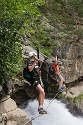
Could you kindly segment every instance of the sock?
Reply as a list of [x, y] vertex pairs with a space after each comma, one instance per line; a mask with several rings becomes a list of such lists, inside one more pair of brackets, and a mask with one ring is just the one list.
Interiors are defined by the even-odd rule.
[[41, 104], [39, 107], [39, 109], [43, 107]]

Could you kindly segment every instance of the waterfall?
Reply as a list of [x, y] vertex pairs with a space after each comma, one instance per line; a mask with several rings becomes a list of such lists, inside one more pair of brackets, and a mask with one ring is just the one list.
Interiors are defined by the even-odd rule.
[[[32, 117], [35, 118], [33, 121], [32, 119], [32, 121], [33, 125], [83, 125], [83, 118], [79, 116], [80, 117], [76, 117], [72, 115], [66, 107], [66, 105], [60, 101], [56, 101], [58, 100], [54, 99], [51, 104], [48, 99], [45, 99], [44, 104], [44, 109], [46, 109], [48, 107], [47, 112], [49, 113], [42, 115], [41, 116], [36, 118], [35, 117], [39, 115], [37, 109], [38, 111], [38, 101], [36, 99], [34, 100], [27, 101], [27, 105], [26, 106], [23, 110], [32, 118]], [[49, 107], [47, 106], [49, 105]]]

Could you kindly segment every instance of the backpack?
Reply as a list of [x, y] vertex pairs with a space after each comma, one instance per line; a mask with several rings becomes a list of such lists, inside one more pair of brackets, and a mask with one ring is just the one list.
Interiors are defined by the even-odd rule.
[[28, 81], [30, 81], [32, 78], [31, 74], [27, 67], [26, 66], [23, 70], [23, 77]]
[[52, 75], [55, 73], [54, 68], [53, 70], [52, 63], [49, 67], [49, 74]]

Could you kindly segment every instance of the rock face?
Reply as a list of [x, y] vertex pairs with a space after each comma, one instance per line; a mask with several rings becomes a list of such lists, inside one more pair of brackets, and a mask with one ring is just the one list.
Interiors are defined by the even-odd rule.
[[[81, 94], [83, 95], [83, 40], [81, 40], [78, 42], [76, 41], [68, 43], [69, 42], [65, 43], [61, 42], [58, 43], [62, 46], [60, 46], [55, 49], [54, 48], [53, 56], [59, 55], [58, 56], [61, 61], [62, 61], [62, 65], [60, 67], [61, 73], [62, 75], [65, 79], [65, 83], [69, 83], [65, 85], [69, 88], [68, 89], [66, 95], [66, 97], [68, 97], [72, 98], [77, 97]], [[76, 108], [77, 108], [79, 112], [78, 113], [78, 114], [82, 114], [83, 117], [83, 99], [82, 99], [79, 101], [74, 104], [75, 103], [71, 104], [70, 102], [70, 108], [71, 112], [75, 113], [76, 115]]]
[[70, 97], [73, 98], [79, 96], [81, 94], [83, 94], [83, 83], [81, 84], [76, 86], [68, 89], [66, 96], [66, 97]]
[[70, 112], [74, 114], [75, 115], [79, 115], [80, 117], [80, 114], [83, 118], [83, 82], [80, 82], [80, 85], [78, 82], [78, 85], [71, 87], [68, 89], [65, 97], [68, 98], [71, 98], [75, 100], [75, 101], [72, 102], [71, 99], [68, 100], [70, 100], [67, 106], [69, 108]]
[[[83, 76], [83, 39], [79, 40], [79, 42], [75, 40], [73, 42], [73, 39], [71, 39], [70, 42], [57, 42], [59, 43], [56, 43], [60, 45], [58, 46], [54, 49], [52, 56], [53, 55], [55, 58], [57, 54], [60, 60], [61, 60], [62, 64], [60, 67], [61, 72], [63, 77], [65, 78], [65, 82], [67, 83], [71, 82], [80, 77]], [[23, 58], [28, 58], [28, 52], [33, 51], [37, 52], [35, 51], [37, 50], [35, 50], [29, 46], [24, 46], [23, 53]], [[47, 59], [48, 58], [40, 52], [40, 55], [39, 53], [40, 60], [44, 60], [46, 59], [48, 60], [45, 62], [50, 63], [51, 63], [52, 60], [51, 59]]]
[[76, 105], [82, 113], [83, 115], [83, 100], [79, 101]]
[[[13, 108], [13, 110], [17, 108], [15, 101], [10, 98], [7, 97], [7, 98], [8, 99], [3, 101], [3, 99], [1, 103], [0, 104], [0, 112], [6, 113], [7, 112], [11, 111]], [[10, 106], [10, 104], [11, 104], [11, 105]]]
[[[36, 50], [29, 46], [24, 46], [22, 54], [23, 53], [22, 55], [24, 59], [25, 57], [25, 59], [28, 58], [28, 53], [32, 51], [33, 53], [33, 51], [36, 52], [38, 52]], [[41, 53], [38, 55], [40, 56], [40, 60], [44, 60], [44, 57], [47, 57]]]
[[[30, 120], [25, 112], [18, 108], [14, 100], [13, 100], [8, 96], [4, 97], [0, 102], [0, 114], [3, 114], [1, 115], [5, 117], [5, 118], [4, 120], [1, 116], [2, 120], [0, 123], [2, 123], [2, 125], [23, 125], [24, 124]], [[31, 124], [33, 123], [29, 122], [28, 125], [33, 125]]]
[[83, 42], [82, 40], [80, 41], [77, 43], [78, 42], [66, 43], [60, 43], [61, 45], [60, 47], [56, 47], [58, 48], [54, 50], [53, 56], [56, 56], [57, 53], [58, 56], [62, 61], [61, 71], [66, 81], [66, 83], [68, 83], [75, 80], [76, 79], [82, 76], [83, 76]]
[[[82, 76], [82, 82], [83, 80], [83, 42], [81, 39], [78, 43], [77, 41], [71, 42], [61, 42], [57, 43], [61, 46], [57, 46], [55, 50], [54, 48], [53, 56], [56, 57], [56, 55], [57, 55], [60, 62], [61, 62], [60, 69], [62, 75], [65, 79], [65, 83], [73, 83], [73, 82], [75, 83], [77, 79], [81, 78]], [[42, 79], [44, 83], [45, 87], [45, 90], [48, 91], [51, 86], [51, 85], [53, 86], [53, 84], [57, 84], [58, 82], [57, 83], [57, 79], [54, 75], [53, 77], [49, 75], [48, 70], [49, 66], [48, 63], [49, 65], [52, 61], [52, 59], [48, 58], [48, 59], [45, 57], [46, 56], [40, 53], [40, 60], [45, 60], [41, 69], [42, 69]], [[23, 57], [26, 58], [28, 54], [28, 52], [32, 51], [36, 51], [34, 49], [29, 46], [25, 46], [23, 52]], [[56, 90], [58, 86], [53, 87], [55, 88], [55, 90]], [[52, 87], [51, 90], [53, 90]], [[50, 84], [50, 87], [49, 86]]]

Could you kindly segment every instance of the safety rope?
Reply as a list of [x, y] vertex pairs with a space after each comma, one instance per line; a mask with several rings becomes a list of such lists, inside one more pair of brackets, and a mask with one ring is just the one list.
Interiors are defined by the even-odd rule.
[[[29, 121], [24, 124], [25, 125], [26, 125], [33, 120], [45, 114], [41, 114], [39, 115], [35, 116], [37, 117], [32, 117]], [[48, 108], [53, 101], [59, 93], [58, 91], [55, 96], [53, 98], [49, 103], [49, 104], [46, 109], [46, 112]]]
[[53, 98], [49, 103], [49, 104], [46, 109], [47, 110], [50, 105], [59, 93], [58, 91], [55, 96]]

